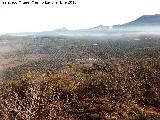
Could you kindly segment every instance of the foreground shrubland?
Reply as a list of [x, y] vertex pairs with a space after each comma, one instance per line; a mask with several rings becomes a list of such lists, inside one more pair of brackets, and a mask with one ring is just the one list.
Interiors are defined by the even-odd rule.
[[55, 71], [51, 71], [49, 70], [44, 72], [31, 69], [28, 69], [22, 73], [20, 73], [18, 79], [7, 80], [3, 80], [0, 84], [0, 119], [5, 120], [10, 120], [14, 119], [21, 120], [86, 120], [152, 120], [150, 119], [156, 120], [160, 119], [160, 58], [136, 58], [134, 59], [116, 59], [84, 64], [69, 64], [60, 68]]

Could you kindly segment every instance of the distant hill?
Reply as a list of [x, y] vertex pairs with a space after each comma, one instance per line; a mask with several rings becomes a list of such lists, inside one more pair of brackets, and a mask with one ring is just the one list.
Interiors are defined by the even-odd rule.
[[124, 26], [156, 26], [154, 25], [159, 26], [160, 26], [160, 14], [155, 14], [157, 15], [144, 15], [133, 21], [125, 24], [122, 25]]
[[88, 29], [91, 30], [96, 30], [94, 31], [98, 30], [100, 31], [104, 30], [108, 30], [109, 28], [109, 26], [106, 26], [101, 25]]
[[113, 29], [124, 29], [128, 30], [126, 29], [130, 30], [128, 29], [137, 30], [148, 30], [146, 29], [151, 30], [160, 30], [160, 14], [156, 14], [154, 15], [144, 15], [140, 17], [133, 21], [120, 25], [115, 25], [114, 24]]

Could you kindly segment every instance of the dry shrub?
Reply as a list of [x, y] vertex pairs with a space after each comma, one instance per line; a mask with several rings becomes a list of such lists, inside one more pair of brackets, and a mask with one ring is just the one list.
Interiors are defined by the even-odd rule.
[[160, 113], [159, 108], [160, 104], [159, 83], [160, 82], [159, 78], [160, 74], [159, 70], [160, 66], [159, 63], [159, 59], [149, 58], [151, 59], [123, 59], [110, 60], [103, 62], [95, 63], [87, 65], [78, 64], [74, 64], [66, 66], [58, 70], [54, 73], [49, 74], [42, 72], [30, 70], [20, 75], [20, 79], [16, 80], [3, 81], [1, 84], [0, 97], [0, 118], [4, 120], [12, 119], [25, 120], [49, 120], [47, 119], [56, 120], [65, 120], [69, 119], [78, 120], [95, 120], [102, 119], [111, 120], [115, 119], [120, 120], [148, 120], [153, 118], [160, 119]]

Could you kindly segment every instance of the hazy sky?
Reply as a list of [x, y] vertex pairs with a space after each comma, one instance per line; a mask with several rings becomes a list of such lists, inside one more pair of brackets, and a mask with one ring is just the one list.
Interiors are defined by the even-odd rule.
[[[65, 27], [69, 29], [79, 29], [88, 28], [100, 25], [104, 25], [108, 26], [109, 25], [120, 24], [128, 22], [137, 18], [142, 15], [153, 14], [160, 14], [160, 0], [75, 0], [77, 4], [75, 5], [2, 5], [2, 1], [18, 1], [16, 0], [0, 0], [0, 33], [17, 32], [43, 31], [52, 30], [53, 30]], [[47, 0], [50, 1], [60, 1], [58, 0]], [[39, 2], [44, 0], [36, 0], [39, 1]], [[27, 0], [20, 0], [23, 1], [27, 1]], [[28, 1], [32, 1], [33, 0], [29, 0]]]

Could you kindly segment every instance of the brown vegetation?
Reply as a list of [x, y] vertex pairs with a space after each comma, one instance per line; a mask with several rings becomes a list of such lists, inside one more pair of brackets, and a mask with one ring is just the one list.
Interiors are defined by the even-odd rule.
[[88, 120], [148, 120], [152, 119], [156, 120], [160, 119], [160, 59], [154, 58], [141, 58], [129, 59], [125, 59], [107, 60], [104, 61], [84, 64], [69, 64], [53, 72], [51, 71], [44, 72], [28, 69], [22, 73], [20, 73], [19, 77], [15, 80], [4, 80], [0, 85], [0, 119], [5, 120], [10, 120], [14, 119], [23, 120]]

